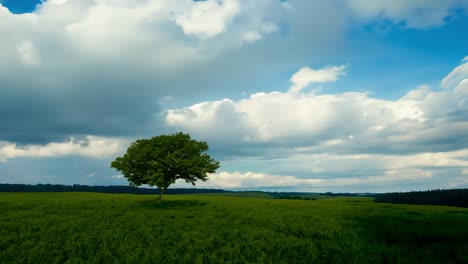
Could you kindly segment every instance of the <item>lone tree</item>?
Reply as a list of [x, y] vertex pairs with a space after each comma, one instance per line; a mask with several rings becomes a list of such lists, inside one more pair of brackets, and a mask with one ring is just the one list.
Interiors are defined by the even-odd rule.
[[219, 167], [219, 163], [211, 158], [206, 152], [209, 148], [207, 143], [202, 141], [201, 142], [191, 139], [190, 135], [180, 132], [169, 135], [162, 135], [147, 139], [141, 139], [133, 142], [122, 157], [117, 157], [111, 164], [112, 167], [120, 171], [128, 180], [131, 186], [138, 186], [145, 184], [158, 187], [160, 191], [158, 201], [160, 201], [163, 193], [171, 184], [175, 183], [177, 179], [182, 179], [195, 185], [196, 180], [207, 181], [207, 173], [214, 173]]

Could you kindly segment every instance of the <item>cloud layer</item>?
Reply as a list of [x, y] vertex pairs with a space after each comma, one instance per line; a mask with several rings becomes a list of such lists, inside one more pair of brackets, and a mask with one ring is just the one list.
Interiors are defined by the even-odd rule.
[[[169, 110], [165, 119], [169, 125], [182, 128], [204, 137], [215, 138], [224, 137], [223, 141], [237, 141], [239, 145], [246, 144], [259, 144], [267, 142], [269, 146], [291, 146], [314, 147], [321, 151], [326, 146], [327, 151], [359, 153], [404, 153], [431, 151], [449, 151], [466, 148], [468, 143], [463, 135], [468, 130], [468, 81], [464, 80], [449, 87], [445, 83], [456, 75], [457, 80], [466, 77], [461, 70], [468, 64], [466, 63], [457, 68], [444, 79], [443, 84], [446, 90], [442, 91], [434, 91], [426, 86], [421, 86], [395, 101], [379, 99], [362, 92], [353, 92], [338, 94], [297, 93], [295, 89], [299, 82], [297, 77], [303, 75], [306, 71], [314, 76], [318, 73], [329, 72], [341, 67], [326, 68], [318, 70], [302, 69], [293, 75], [291, 93], [283, 92], [257, 93], [246, 99], [235, 101], [229, 99], [200, 103], [186, 108]], [[301, 83], [306, 83], [311, 79], [301, 79]], [[329, 80], [335, 80], [336, 76], [332, 74]]]
[[[22, 177], [24, 183], [30, 181], [35, 168], [42, 179], [52, 179], [42, 163], [51, 162], [46, 167], [61, 166], [60, 176], [74, 165], [71, 158], [80, 160], [78, 172], [83, 181], [92, 183], [102, 177], [103, 181], [124, 184], [125, 180], [108, 169], [108, 160], [124, 151], [129, 142], [137, 138], [183, 130], [209, 142], [214, 156], [222, 161], [223, 171], [214, 175], [208, 185], [234, 188], [288, 186], [315, 188], [331, 186], [375, 186], [379, 181], [397, 189], [402, 182], [408, 186], [466, 186], [466, 161], [468, 114], [468, 63], [466, 59], [440, 82], [440, 87], [423, 85], [396, 99], [382, 98], [370, 92], [342, 92], [357, 90], [346, 87], [356, 68], [343, 54], [355, 53], [350, 35], [372, 34], [374, 29], [420, 30], [430, 31], [467, 15], [468, 4], [463, 0], [391, 1], [351, 0], [347, 1], [273, 0], [215, 0], [199, 1], [185, 0], [163, 1], [141, 0], [48, 0], [37, 6], [33, 13], [17, 15], [0, 5], [0, 120], [0, 174], [7, 175], [7, 182]], [[366, 40], [366, 53], [375, 54], [377, 44]]]
[[129, 144], [127, 140], [116, 138], [108, 138], [92, 136], [87, 136], [79, 140], [72, 138], [65, 142], [57, 143], [51, 143], [44, 145], [33, 145], [19, 146], [6, 142], [0, 142], [0, 162], [15, 158], [22, 158], [26, 157], [31, 158], [43, 158], [67, 156], [83, 156], [98, 159], [105, 159], [120, 154], [125, 150], [124, 146]]
[[[139, 136], [161, 132], [157, 115], [161, 110], [161, 100], [171, 97], [183, 102], [193, 103], [193, 96], [208, 93], [221, 95], [220, 86], [226, 91], [235, 90], [240, 86], [252, 86], [254, 78], [260, 78], [267, 72], [274, 74], [290, 70], [293, 63], [312, 57], [317, 59], [332, 54], [352, 21], [386, 18], [398, 23], [404, 20], [409, 26], [427, 27], [443, 24], [443, 18], [455, 16], [450, 10], [467, 8], [463, 1], [419, 1], [384, 1], [377, 4], [366, 1], [347, 1], [341, 7], [327, 1], [267, 1], [211, 0], [205, 1], [177, 0], [173, 1], [87, 0], [50, 0], [44, 2], [32, 13], [17, 15], [11, 13], [0, 4], [0, 32], [2, 39], [0, 46], [0, 118], [10, 122], [0, 124], [0, 139], [21, 144], [44, 144], [54, 141], [62, 141], [72, 136], [96, 135], [101, 136]], [[300, 90], [310, 82], [321, 82], [338, 78], [345, 68], [338, 68], [316, 73], [307, 70], [295, 77], [297, 84], [291, 90]]]
[[291, 77], [292, 85], [288, 92], [294, 93], [298, 93], [309, 85], [313, 83], [321, 83], [332, 82], [337, 81], [340, 76], [345, 75], [346, 66], [342, 65], [343, 66], [337, 66], [329, 67], [317, 70], [312, 69], [308, 67], [302, 68]]
[[[468, 165], [466, 158], [468, 145], [466, 135], [468, 131], [468, 75], [461, 71], [468, 63], [464, 63], [450, 73], [442, 82], [443, 90], [433, 90], [427, 86], [422, 86], [393, 101], [374, 98], [366, 93], [329, 94], [277, 92], [255, 94], [246, 99], [235, 101], [227, 99], [221, 101], [205, 102], [181, 109], [168, 110], [166, 118], [168, 124], [190, 132], [199, 137], [213, 140], [220, 153], [224, 153], [227, 160], [239, 160], [233, 164], [242, 164], [247, 167], [245, 163], [260, 163], [263, 171], [267, 170], [270, 176], [253, 177], [254, 172], [220, 174], [213, 177], [215, 186], [223, 181], [235, 183], [236, 187], [245, 187], [244, 180], [249, 182], [261, 178], [269, 178], [263, 182], [287, 181], [312, 188], [340, 185], [363, 185], [400, 183], [408, 179], [429, 179], [433, 182], [440, 180], [445, 186], [450, 182], [451, 186], [465, 185], [465, 181], [454, 180], [465, 177], [461, 174]], [[277, 175], [297, 175], [304, 178], [299, 180]], [[336, 67], [317, 70], [307, 70], [313, 73], [327, 71]], [[303, 68], [292, 76], [305, 73]], [[256, 161], [252, 156], [268, 159]], [[298, 80], [291, 78], [293, 88]], [[443, 180], [444, 173], [453, 175]], [[231, 177], [238, 178], [240, 182], [232, 180]]]
[[[201, 72], [217, 67], [217, 58], [221, 59], [228, 50], [237, 50], [245, 44], [255, 42], [265, 35], [274, 33], [277, 26], [266, 18], [252, 17], [236, 0], [223, 2], [211, 1], [196, 2], [183, 0], [166, 2], [162, 1], [67, 1], [51, 0], [43, 3], [33, 13], [18, 15], [12, 14], [0, 4], [0, 32], [2, 39], [0, 46], [0, 77], [1, 81], [0, 98], [0, 118], [10, 122], [0, 124], [0, 139], [25, 144], [45, 144], [52, 141], [61, 141], [73, 136], [95, 135], [100, 136], [139, 136], [159, 131], [158, 118], [161, 100], [168, 96], [184, 99], [208, 89], [207, 80], [199, 78]], [[235, 26], [229, 22], [235, 17], [238, 21]], [[265, 4], [265, 12], [270, 9], [271, 4]], [[252, 35], [244, 42], [245, 34]]]

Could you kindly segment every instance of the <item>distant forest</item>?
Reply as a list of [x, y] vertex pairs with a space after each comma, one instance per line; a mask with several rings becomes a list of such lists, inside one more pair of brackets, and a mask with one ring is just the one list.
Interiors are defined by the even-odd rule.
[[[376, 202], [385, 203], [408, 204], [433, 205], [442, 205], [462, 207], [468, 207], [468, 189], [452, 189], [448, 190], [434, 190], [406, 192], [377, 194], [367, 193], [333, 193], [329, 192], [325, 193], [286, 192], [264, 192], [270, 195], [275, 199], [288, 199], [311, 200], [321, 199], [321, 197], [360, 196], [374, 197]], [[93, 186], [74, 184], [75, 185], [41, 184], [32, 185], [26, 184], [0, 184], [0, 192], [92, 192], [122, 194], [159, 194], [159, 190], [155, 188], [146, 188], [127, 186]], [[207, 193], [232, 193], [232, 191], [217, 189], [176, 188], [171, 188], [166, 190], [166, 194], [184, 194]]]
[[[143, 188], [128, 186], [99, 186], [77, 185], [79, 184], [71, 185], [45, 184], [30, 185], [24, 184], [0, 184], [0, 192], [92, 192], [107, 193], [124, 194], [122, 193], [131, 194], [159, 194], [159, 190], [154, 188]], [[172, 194], [206, 193], [217, 193], [228, 192], [220, 189], [206, 189], [184, 188], [170, 188], [165, 191], [165, 193]]]
[[365, 197], [365, 196], [369, 197], [373, 197], [375, 195], [371, 193], [334, 193], [330, 192], [322, 193], [298, 192], [268, 192], [273, 198], [274, 199], [281, 199], [304, 200], [316, 200], [331, 197]]
[[375, 194], [375, 202], [389, 203], [408, 204], [433, 205], [444, 205], [462, 207], [468, 207], [468, 189], [453, 189], [449, 190], [437, 190], [419, 191], [407, 192], [395, 193]]

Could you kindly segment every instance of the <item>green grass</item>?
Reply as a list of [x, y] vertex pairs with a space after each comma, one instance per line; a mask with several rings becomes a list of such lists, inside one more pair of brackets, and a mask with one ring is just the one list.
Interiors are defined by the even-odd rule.
[[208, 195], [166, 195], [160, 206], [156, 203], [155, 196], [139, 195], [123, 195], [88, 193], [0, 193], [0, 263], [238, 263], [468, 263], [468, 209], [438, 206], [397, 205], [374, 203], [368, 198], [338, 198], [312, 201], [263, 199]]

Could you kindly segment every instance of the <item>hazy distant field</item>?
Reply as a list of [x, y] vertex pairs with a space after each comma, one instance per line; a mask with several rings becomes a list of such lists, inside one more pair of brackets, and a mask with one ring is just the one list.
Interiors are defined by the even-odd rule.
[[161, 205], [157, 205], [154, 195], [123, 195], [88, 193], [0, 193], [0, 263], [216, 263], [220, 262], [235, 263], [398, 263], [468, 263], [468, 209], [451, 207], [378, 204], [367, 198], [342, 198], [307, 201], [299, 200], [280, 200], [256, 198], [244, 198], [216, 195], [166, 195]]

